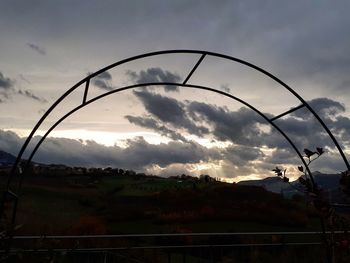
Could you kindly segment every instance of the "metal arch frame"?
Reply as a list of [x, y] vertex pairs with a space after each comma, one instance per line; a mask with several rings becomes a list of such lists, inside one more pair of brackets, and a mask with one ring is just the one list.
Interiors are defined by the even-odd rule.
[[[5, 196], [9, 193], [17, 200], [17, 195], [10, 190], [11, 179], [12, 180], [21, 161], [23, 154], [34, 135], [40, 126], [57, 105], [63, 101], [68, 95], [85, 83], [85, 89], [81, 105], [78, 106], [59, 119], [46, 133], [36, 145], [25, 165], [24, 169], [28, 168], [31, 161], [41, 144], [54, 128], [65, 119], [76, 111], [101, 98], [120, 91], [139, 87], [150, 86], [156, 86], [171, 85], [190, 88], [208, 90], [223, 95], [240, 102], [256, 112], [281, 133], [290, 144], [300, 158], [307, 170], [313, 185], [314, 181], [311, 173], [302, 155], [293, 142], [274, 122], [275, 120], [301, 108], [306, 107], [320, 123], [334, 143], [340, 154], [348, 170], [350, 170], [350, 165], [342, 149], [328, 127], [313, 109], [298, 93], [277, 77], [263, 69], [249, 62], [230, 56], [207, 51], [193, 50], [167, 50], [161, 51], [153, 52], [131, 57], [112, 64], [101, 69], [91, 74], [80, 81], [68, 90], [58, 99], [51, 106], [43, 115], [34, 127], [24, 143], [18, 154], [15, 162], [11, 170], [6, 189]], [[264, 114], [243, 100], [225, 92], [212, 88], [203, 86], [186, 84], [206, 56], [216, 57], [233, 61], [239, 63], [256, 70], [280, 84], [297, 98], [302, 104], [292, 109], [270, 119]], [[129, 86], [110, 91], [87, 101], [90, 79], [110, 69], [129, 62], [140, 59], [165, 54], [196, 54], [201, 55], [199, 59], [183, 82], [184, 83], [165, 83], [167, 82], [146, 83]], [[19, 192], [21, 185], [23, 175], [19, 174], [20, 178], [17, 190]], [[16, 211], [14, 211], [12, 223], [15, 221]], [[0, 213], [2, 213], [4, 207], [2, 207]], [[16, 210], [16, 203], [14, 209]]]
[[105, 93], [95, 97], [78, 106], [67, 113], [54, 123], [41, 138], [35, 146], [26, 162], [26, 166], [28, 166], [37, 151], [48, 135], [63, 121], [71, 115], [77, 111], [94, 102], [102, 98], [110, 95], [116, 93], [126, 90], [133, 89], [141, 87], [154, 86], [173, 86], [184, 87], [188, 88], [205, 90], [217, 93], [223, 95], [239, 102], [246, 106], [257, 113], [262, 117], [277, 130], [278, 130], [284, 138], [288, 141], [302, 161], [309, 173], [311, 173], [302, 155], [290, 138], [272, 121], [263, 113], [257, 109], [253, 106], [241, 99], [235, 96], [225, 92], [209, 87], [197, 85], [187, 84], [182, 84], [178, 83], [176, 84], [168, 82], [155, 82], [151, 83], [147, 83], [137, 84], [116, 89]]

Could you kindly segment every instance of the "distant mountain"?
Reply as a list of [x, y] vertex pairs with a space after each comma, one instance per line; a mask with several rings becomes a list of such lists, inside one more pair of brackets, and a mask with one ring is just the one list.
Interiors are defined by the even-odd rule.
[[[290, 196], [298, 192], [296, 189], [303, 189], [303, 187], [298, 180], [291, 182], [290, 184], [286, 183], [280, 178], [276, 176], [277, 177], [268, 177], [264, 179], [260, 180], [253, 180], [241, 181], [237, 184], [243, 185], [247, 185], [260, 186], [264, 188], [269, 191], [277, 193], [282, 193], [285, 195]], [[335, 193], [339, 192], [339, 186], [340, 174], [325, 174], [318, 172], [314, 172], [313, 175], [315, 181], [318, 185], [320, 187], [328, 190], [335, 194]]]
[[313, 175], [316, 182], [319, 186], [327, 189], [331, 189], [338, 188], [339, 186], [339, 182], [341, 175], [339, 174], [325, 174], [318, 172], [314, 172]]
[[16, 159], [17, 158], [13, 155], [4, 151], [0, 150], [0, 166], [5, 165], [10, 165], [14, 163]]
[[277, 177], [268, 177], [261, 180], [251, 180], [241, 181], [237, 183], [240, 185], [245, 185], [258, 186], [262, 187], [271, 192], [280, 193], [283, 191], [288, 191], [292, 190], [290, 185], [284, 182], [283, 181], [282, 179], [276, 176]]

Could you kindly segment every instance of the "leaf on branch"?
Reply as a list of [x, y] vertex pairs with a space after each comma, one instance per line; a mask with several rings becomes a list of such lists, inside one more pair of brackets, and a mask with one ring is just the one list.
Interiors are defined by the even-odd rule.
[[318, 152], [314, 152], [306, 148], [305, 147], [304, 152], [307, 158], [309, 158], [313, 155], [317, 153]]
[[306, 181], [303, 177], [299, 177], [298, 180], [302, 185], [306, 185]]
[[316, 148], [317, 152], [318, 155], [322, 155], [324, 152], [323, 148], [319, 147]]
[[273, 172], [278, 173], [282, 170], [281, 169], [280, 170], [277, 166], [276, 168], [271, 171], [275, 171]]
[[277, 176], [282, 178], [284, 180], [287, 169], [281, 170], [283, 169], [281, 169], [276, 166], [276, 168], [272, 170]]
[[298, 166], [298, 169], [300, 172], [304, 172], [304, 167], [302, 166]]
[[274, 171], [277, 176], [282, 177], [283, 175], [282, 170], [280, 168], [277, 167], [271, 171]]
[[283, 181], [285, 182], [289, 182], [289, 178], [285, 177], [283, 177]]

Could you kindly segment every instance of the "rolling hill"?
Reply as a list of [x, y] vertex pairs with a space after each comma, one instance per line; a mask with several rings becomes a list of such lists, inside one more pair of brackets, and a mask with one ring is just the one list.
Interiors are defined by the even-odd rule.
[[0, 166], [5, 165], [10, 165], [14, 163], [16, 159], [17, 158], [13, 155], [4, 151], [0, 150]]

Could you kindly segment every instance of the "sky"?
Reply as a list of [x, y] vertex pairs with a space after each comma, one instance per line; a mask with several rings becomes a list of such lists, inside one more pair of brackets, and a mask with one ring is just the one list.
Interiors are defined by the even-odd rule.
[[[86, 76], [110, 64], [129, 57], [158, 50], [187, 49], [211, 51], [243, 59], [264, 69], [281, 79], [307, 100], [329, 127], [344, 149], [346, 156], [350, 157], [350, 91], [350, 19], [348, 12], [350, 5], [348, 1], [165, 1], [92, 1], [0, 0], [0, 149], [16, 155], [28, 134], [45, 111], [67, 90]], [[44, 163], [61, 163], [74, 166], [109, 166], [129, 169], [166, 176], [184, 173], [193, 175], [208, 174], [229, 181], [234, 181], [273, 176], [272, 170], [275, 166], [286, 167], [291, 178], [298, 175], [296, 167], [302, 163], [285, 139], [260, 116], [240, 103], [212, 92], [188, 89], [175, 86], [150, 86], [124, 91], [101, 99], [75, 113], [58, 126], [43, 143], [33, 160]], [[227, 92], [244, 100], [271, 118], [299, 105], [299, 101], [285, 89], [262, 74], [239, 64], [212, 56], [207, 56], [190, 79], [189, 84], [206, 86]], [[182, 83], [199, 58], [197, 54], [177, 54], [152, 57], [125, 64], [94, 77], [91, 81], [88, 99], [119, 87], [149, 82], [169, 82]], [[304, 110], [299, 110], [276, 121], [277, 125], [285, 131], [301, 152], [305, 148], [323, 147], [327, 150], [321, 161], [315, 162], [312, 169], [327, 172], [341, 172], [346, 168], [333, 144], [313, 116]], [[38, 131], [25, 156], [50, 126], [65, 113], [81, 103], [84, 89], [80, 87], [50, 114]]]

